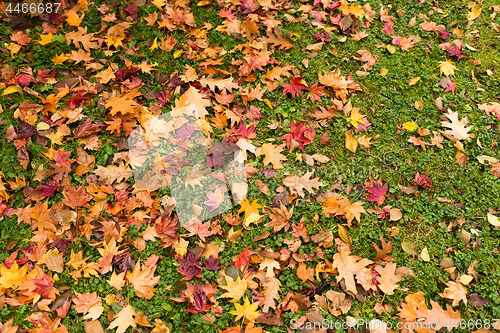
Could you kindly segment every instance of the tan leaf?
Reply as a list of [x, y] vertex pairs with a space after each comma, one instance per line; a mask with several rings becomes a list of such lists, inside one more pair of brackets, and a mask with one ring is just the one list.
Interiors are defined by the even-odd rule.
[[351, 256], [349, 250], [341, 249], [340, 252], [333, 255], [333, 259], [332, 266], [338, 268], [339, 274], [336, 278], [338, 283], [344, 278], [345, 285], [347, 290], [353, 292], [351, 293], [357, 294], [356, 283], [354, 277], [369, 264], [374, 263], [368, 259], [355, 256]]
[[281, 291], [280, 286], [281, 288], [281, 283], [279, 279], [275, 277], [271, 277], [264, 283], [264, 287], [263, 294], [264, 298], [263, 303], [263, 307], [262, 311], [267, 314], [270, 308], [276, 309], [275, 300], [279, 300], [279, 295]]
[[443, 282], [447, 285], [447, 288], [445, 288], [443, 293], [437, 293], [443, 298], [449, 299], [453, 301], [452, 304], [453, 307], [458, 306], [458, 305], [462, 300], [464, 303], [466, 307], [467, 305], [467, 289], [462, 283], [458, 282], [450, 281], [446, 282], [442, 281]]
[[448, 121], [441, 121], [442, 127], [446, 127], [450, 130], [442, 131], [440, 132], [454, 142], [464, 139], [468, 140], [471, 138], [471, 134], [467, 133], [472, 129], [472, 126], [466, 128], [465, 126], [468, 122], [467, 117], [463, 118], [460, 121], [458, 118], [458, 112], [453, 112], [449, 109], [448, 112], [444, 114], [448, 119]]
[[115, 328], [117, 328], [116, 333], [125, 333], [125, 332], [129, 326], [136, 328], [136, 322], [134, 318], [136, 313], [133, 307], [129, 304], [122, 308], [122, 309], [114, 318], [114, 319], [109, 326], [108, 330]]
[[300, 197], [304, 197], [304, 189], [311, 193], [314, 193], [314, 188], [319, 189], [319, 187], [324, 186], [324, 184], [318, 181], [319, 177], [314, 178], [310, 179], [314, 172], [314, 168], [313, 171], [306, 172], [301, 178], [297, 175], [290, 175], [283, 179], [283, 184], [291, 190], [295, 190]]
[[98, 320], [94, 320], [90, 321], [84, 321], [84, 325], [85, 333], [104, 333], [104, 331], [101, 324]]
[[48, 269], [55, 272], [60, 273], [62, 273], [64, 266], [63, 258], [58, 254], [51, 252], [48, 256], [46, 260], [46, 264]]

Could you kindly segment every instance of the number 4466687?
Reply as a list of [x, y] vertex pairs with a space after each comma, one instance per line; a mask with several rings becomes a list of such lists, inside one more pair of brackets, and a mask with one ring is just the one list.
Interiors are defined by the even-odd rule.
[[29, 3], [31, 4], [25, 3], [19, 3], [15, 4], [9, 3], [6, 9], [8, 13], [41, 14], [45, 13], [49, 14], [54, 12], [54, 14], [58, 12], [62, 4], [60, 3]]

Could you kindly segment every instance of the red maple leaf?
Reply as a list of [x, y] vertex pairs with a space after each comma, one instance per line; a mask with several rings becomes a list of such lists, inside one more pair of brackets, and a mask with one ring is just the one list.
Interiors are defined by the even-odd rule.
[[282, 136], [281, 139], [286, 139], [287, 143], [287, 149], [288, 147], [290, 150], [292, 139], [299, 143], [299, 147], [303, 152], [303, 145], [311, 143], [315, 135], [315, 131], [311, 129], [303, 128], [305, 121], [295, 124], [293, 120], [292, 121], [290, 129], [292, 131], [288, 134]]
[[429, 178], [428, 177], [428, 172], [424, 172], [421, 176], [417, 170], [414, 181], [412, 183], [413, 185], [417, 185], [422, 187], [431, 189], [432, 191], [432, 183], [435, 181]]
[[300, 82], [303, 78], [304, 77], [297, 77], [291, 79], [290, 83], [284, 83], [280, 86], [284, 87], [283, 96], [285, 96], [289, 92], [292, 96], [292, 101], [294, 98], [296, 93], [298, 93], [302, 97], [301, 89], [302, 90], [308, 89], [308, 87]]
[[101, 131], [102, 124], [92, 123], [92, 117], [80, 124], [74, 133], [75, 137], [83, 137], [95, 134]]
[[26, 74], [21, 74], [16, 77], [15, 78], [15, 82], [16, 84], [20, 84], [26, 87], [26, 86], [31, 85], [29, 84], [33, 82], [36, 83], [37, 81], [37, 80], [33, 78], [33, 76]]
[[44, 198], [49, 196], [52, 195], [59, 186], [60, 185], [57, 181], [53, 180], [49, 180], [49, 181], [36, 188], [36, 190], [41, 190], [43, 191], [41, 195], [40, 194], [40, 198]]
[[388, 184], [383, 185], [383, 186], [378, 182], [374, 182], [374, 186], [372, 187], [367, 187], [365, 188], [367, 192], [371, 194], [367, 199], [367, 200], [372, 202], [376, 202], [379, 207], [383, 202], [385, 200], [385, 196], [388, 190]]
[[238, 258], [235, 263], [235, 266], [240, 269], [242, 265], [249, 266], [249, 261], [248, 256], [249, 256], [255, 253], [256, 252], [250, 251], [249, 250], [250, 245], [242, 251], [238, 257]]
[[129, 13], [129, 14], [132, 18], [137, 19], [138, 13], [138, 6], [134, 3], [136, 2], [126, 2], [128, 6], [128, 7], [124, 9], [125, 11]]
[[444, 93], [451, 92], [455, 92], [456, 87], [455, 84], [455, 80], [454, 78], [450, 78], [451, 83], [444, 91]]
[[224, 202], [225, 198], [224, 193], [218, 189], [214, 192], [206, 192], [208, 199], [207, 201], [201, 202], [201, 203], [210, 207], [211, 207], [210, 213], [211, 212], [218, 208]]
[[386, 35], [390, 35], [394, 34], [393, 29], [394, 23], [392, 22], [385, 22], [382, 29], [386, 34]]
[[255, 125], [250, 126], [247, 130], [246, 126], [241, 122], [240, 123], [239, 128], [237, 131], [233, 126], [232, 128], [233, 132], [237, 135], [240, 135], [246, 138], [256, 138]]
[[463, 40], [454, 40], [453, 43], [453, 47], [445, 46], [445, 50], [447, 51], [450, 56], [455, 56], [459, 59], [456, 60], [467, 57], [467, 56], [462, 54], [462, 50]]
[[194, 277], [201, 277], [202, 268], [200, 265], [200, 252], [196, 250], [196, 253], [190, 252], [187, 254], [186, 258], [182, 258], [176, 254], [176, 258], [181, 266], [181, 269], [177, 269], [178, 272], [184, 275], [183, 280], [189, 280]]

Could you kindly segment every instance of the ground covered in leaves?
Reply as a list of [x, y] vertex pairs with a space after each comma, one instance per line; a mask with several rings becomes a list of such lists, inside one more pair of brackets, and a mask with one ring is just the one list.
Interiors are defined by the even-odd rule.
[[[156, 332], [335, 332], [350, 325], [352, 331], [373, 332], [500, 331], [500, 236], [500, 163], [497, 158], [500, 111], [500, 7], [492, 1], [388, 1], [178, 0], [85, 1], [58, 3], [29, 0], [0, 2], [0, 153], [0, 332]], [[238, 177], [229, 179], [223, 168], [230, 164]], [[354, 325], [358, 319], [371, 325]]]

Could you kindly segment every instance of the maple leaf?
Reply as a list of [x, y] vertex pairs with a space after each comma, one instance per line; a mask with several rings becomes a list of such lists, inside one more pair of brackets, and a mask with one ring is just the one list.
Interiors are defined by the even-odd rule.
[[244, 218], [245, 220], [252, 214], [259, 214], [259, 209], [263, 207], [257, 203], [257, 199], [253, 201], [250, 203], [247, 197], [244, 200], [239, 203], [241, 207], [238, 211], [238, 213], [244, 212], [245, 214]]
[[184, 275], [183, 280], [189, 280], [194, 277], [201, 277], [202, 269], [200, 265], [200, 252], [189, 252], [185, 259], [180, 257], [176, 257], [179, 262], [181, 269], [177, 269], [177, 271]]
[[314, 117], [317, 120], [333, 118], [337, 117], [338, 113], [338, 111], [335, 106], [327, 106], [326, 108], [322, 106], [319, 106], [320, 111], [314, 108], [312, 110], [316, 112], [313, 114], [308, 112], [308, 116]]
[[245, 304], [241, 305], [237, 303], [235, 305], [235, 310], [228, 312], [231, 314], [236, 315], [236, 319], [234, 320], [240, 320], [238, 319], [243, 318], [251, 322], [255, 322], [255, 319], [261, 315], [257, 312], [257, 311], [259, 304], [258, 302], [250, 303], [247, 297], [245, 297], [244, 303]]
[[186, 230], [190, 232], [188, 236], [186, 237], [191, 237], [195, 235], [198, 235], [202, 241], [203, 242], [205, 242], [205, 237], [209, 237], [213, 234], [209, 229], [211, 225], [209, 220], [208, 222], [202, 223], [202, 221], [198, 219], [192, 219], [187, 223], [183, 226]]
[[307, 96], [314, 104], [315, 101], [320, 102], [321, 102], [321, 97], [326, 95], [327, 94], [322, 91], [324, 88], [324, 86], [320, 86], [319, 87], [318, 82], [314, 83], [310, 88], [309, 86], [309, 92]]
[[67, 187], [62, 193], [65, 199], [64, 198], [62, 202], [69, 207], [75, 209], [78, 207], [85, 207], [92, 197], [87, 194], [85, 186], [81, 185], [74, 189], [68, 179], [67, 183]]
[[304, 283], [308, 280], [309, 280], [313, 281], [314, 275], [314, 269], [306, 266], [304, 262], [302, 262], [299, 265], [298, 269], [297, 267], [297, 277], [303, 281]]
[[203, 263], [208, 270], [212, 271], [216, 271], [220, 269], [219, 264], [219, 258], [215, 258], [211, 255], [208, 259], [205, 260], [204, 258]]
[[466, 127], [465, 126], [468, 122], [467, 117], [465, 117], [460, 120], [458, 118], [458, 112], [453, 112], [449, 109], [448, 112], [444, 114], [448, 119], [450, 121], [441, 121], [442, 127], [446, 127], [450, 130], [441, 131], [442, 134], [454, 142], [464, 139], [469, 141], [472, 136], [469, 132], [472, 128], [472, 126]]
[[113, 269], [110, 279], [105, 281], [110, 285], [118, 290], [122, 290], [122, 288], [125, 284], [125, 276], [126, 272], [124, 271], [118, 274], [117, 275]]
[[398, 306], [399, 316], [400, 318], [407, 321], [416, 321], [417, 317], [416, 312], [417, 310], [428, 311], [428, 310], [425, 304], [425, 298], [423, 292], [419, 290], [419, 292], [412, 294], [406, 296], [405, 299], [406, 303], [402, 303], [400, 308]]
[[305, 144], [310, 144], [315, 135], [315, 131], [307, 128], [303, 128], [305, 121], [303, 121], [297, 124], [294, 123], [293, 119], [290, 128], [291, 133], [282, 136], [281, 139], [286, 139], [287, 146], [290, 150], [293, 140], [299, 144], [299, 148], [303, 151], [304, 147], [302, 146]]
[[236, 280], [233, 280], [233, 278], [224, 274], [225, 281], [226, 285], [219, 285], [220, 288], [226, 290], [224, 294], [219, 297], [222, 298], [231, 298], [230, 302], [235, 303], [239, 301], [239, 299], [243, 297], [248, 287], [246, 279], [242, 278], [238, 275]]
[[276, 309], [275, 300], [279, 300], [279, 295], [281, 292], [281, 283], [279, 279], [274, 277], [268, 279], [263, 283], [264, 289], [262, 293], [264, 299], [262, 302], [263, 307], [262, 312], [264, 313], [268, 313], [270, 308]]
[[115, 315], [114, 319], [108, 327], [108, 330], [115, 328], [117, 328], [116, 333], [124, 333], [130, 326], [134, 328], [136, 327], [136, 321], [134, 318], [136, 315], [134, 308], [129, 304], [123, 307], [119, 313]]
[[224, 202], [225, 198], [224, 194], [218, 187], [215, 192], [206, 192], [208, 199], [207, 201], [201, 202], [201, 203], [211, 207], [210, 213], [211, 212], [218, 208]]
[[425, 188], [428, 188], [432, 190], [432, 184], [435, 180], [428, 178], [428, 172], [424, 172], [421, 176], [417, 170], [414, 181], [410, 184], [421, 186]]
[[248, 256], [249, 256], [256, 253], [254, 252], [249, 250], [250, 246], [247, 246], [238, 256], [238, 258], [235, 263], [235, 266], [240, 270], [243, 265], [248, 266], [249, 266], [249, 261]]
[[319, 177], [314, 178], [310, 179], [313, 174], [314, 174], [314, 170], [307, 172], [301, 177], [297, 175], [290, 175], [283, 179], [283, 184], [291, 190], [296, 191], [299, 196], [303, 198], [305, 196], [304, 189], [311, 193], [314, 193], [314, 188], [319, 189], [319, 187], [324, 186], [324, 184], [318, 181]]
[[126, 278], [129, 283], [132, 283], [134, 290], [138, 297], [148, 299], [153, 298], [155, 290], [154, 287], [158, 282], [160, 280], [160, 276], [153, 276], [156, 269], [156, 264], [152, 266], [148, 267], [145, 265], [143, 265], [144, 270], [141, 270], [140, 261], [136, 263], [132, 272], [126, 272]]
[[424, 326], [431, 326], [433, 330], [437, 331], [444, 327], [446, 327], [450, 332], [454, 328], [458, 328], [460, 321], [461, 317], [459, 311], [453, 311], [453, 309], [449, 304], [446, 311], [436, 302], [431, 300], [430, 302], [432, 307], [430, 310], [426, 311], [417, 310], [416, 312], [417, 318], [425, 318]]
[[335, 253], [333, 256], [332, 266], [338, 269], [339, 274], [336, 278], [338, 283], [343, 279], [344, 279], [346, 290], [350, 291], [355, 294], [357, 294], [356, 285], [354, 278], [355, 275], [360, 273], [366, 266], [373, 263], [372, 261], [365, 258], [361, 258], [357, 256], [350, 256], [350, 250], [344, 249], [340, 249], [340, 253]]
[[457, 69], [453, 62], [449, 60], [445, 61], [439, 61], [440, 65], [439, 65], [441, 73], [442, 73], [446, 76], [454, 75], [454, 70]]
[[388, 190], [388, 184], [383, 185], [383, 186], [378, 182], [374, 182], [374, 186], [372, 187], [365, 187], [365, 190], [371, 194], [367, 199], [367, 200], [372, 202], [376, 202], [379, 207], [383, 202], [385, 200], [385, 196]]
[[140, 113], [142, 109], [142, 107], [132, 99], [131, 99], [126, 96], [120, 96], [114, 97], [108, 99], [105, 104], [105, 108], [111, 108], [110, 115], [115, 116], [119, 111], [123, 115], [130, 114], [134, 115]]
[[293, 214], [293, 207], [288, 211], [286, 207], [281, 203], [281, 208], [271, 208], [273, 213], [268, 214], [271, 221], [264, 226], [269, 227], [273, 227], [273, 232], [275, 233], [283, 229], [283, 227], [287, 232], [290, 226], [290, 220]]
[[284, 150], [283, 146], [277, 146], [270, 143], [265, 143], [267, 144], [262, 145], [260, 153], [265, 155], [265, 157], [263, 161], [264, 166], [268, 165], [270, 162], [273, 166], [273, 169], [281, 169], [284, 167], [283, 166], [280, 161], [287, 160], [287, 158], [282, 154], [280, 153]]
[[15, 260], [14, 262], [8, 269], [4, 264], [0, 264], [0, 274], [1, 272], [0, 281], [0, 288], [10, 289], [8, 288], [17, 289], [23, 283], [23, 279], [28, 272], [28, 267], [29, 266], [25, 265], [20, 268]]
[[404, 274], [400, 274], [396, 273], [396, 264], [393, 262], [387, 262], [384, 267], [377, 265], [375, 266], [375, 270], [381, 275], [376, 278], [378, 282], [378, 286], [385, 294], [389, 295], [393, 295], [395, 290], [400, 287], [396, 284], [403, 278]]
[[284, 83], [280, 86], [284, 87], [283, 96], [285, 96], [289, 92], [292, 96], [292, 101], [294, 98], [296, 93], [298, 93], [302, 98], [302, 94], [301, 90], [309, 89], [307, 88], [309, 87], [299, 82], [304, 78], [302, 77], [294, 77], [296, 78], [291, 78], [290, 83]]
[[76, 293], [77, 297], [73, 298], [73, 302], [75, 305], [74, 309], [79, 313], [86, 314], [94, 307], [100, 307], [102, 303], [102, 299], [97, 294], [97, 292], [93, 292], [91, 293], [86, 293], [82, 294]]
[[450, 43], [445, 43], [447, 44], [443, 46], [450, 56], [456, 56], [457, 58], [457, 60], [467, 57], [467, 56], [462, 54], [462, 52], [463, 40], [460, 39], [454, 40], [452, 44], [453, 45], [452, 47], [448, 46], [449, 44]]
[[447, 285], [447, 288], [445, 288], [443, 293], [437, 293], [443, 298], [453, 300], [452, 305], [454, 307], [459, 305], [460, 301], [463, 301], [466, 306], [467, 304], [467, 289], [461, 282], [457, 282], [451, 281], [445, 282], [441, 280], [443, 282]]

